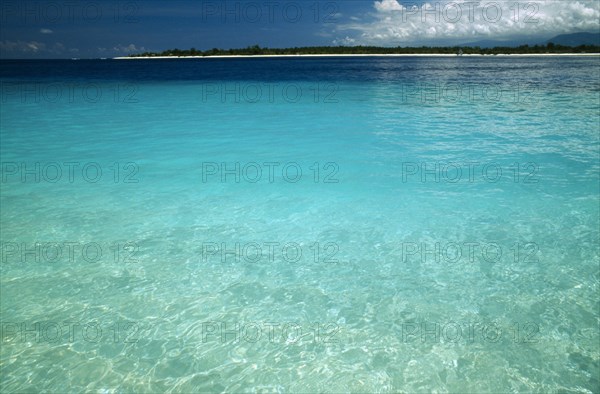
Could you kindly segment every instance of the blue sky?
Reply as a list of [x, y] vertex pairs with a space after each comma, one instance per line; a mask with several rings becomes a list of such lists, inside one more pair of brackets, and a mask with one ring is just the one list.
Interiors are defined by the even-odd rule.
[[483, 40], [504, 40], [528, 42], [547, 39], [559, 34], [579, 32], [597, 32], [600, 27], [600, 0], [534, 0], [530, 1], [452, 0], [406, 1], [402, 0], [334, 1], [300, 0], [293, 1], [263, 0], [249, 1], [163, 0], [54, 0], [3, 0], [0, 5], [0, 57], [5, 58], [85, 58], [108, 57], [175, 48], [185, 49], [238, 48], [257, 44], [263, 47], [283, 47], [325, 45], [368, 45], [391, 46], [455, 45]]

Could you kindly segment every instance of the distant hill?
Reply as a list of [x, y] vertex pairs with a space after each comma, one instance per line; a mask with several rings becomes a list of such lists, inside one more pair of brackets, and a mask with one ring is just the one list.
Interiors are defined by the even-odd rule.
[[556, 36], [544, 42], [544, 44], [551, 42], [555, 44], [567, 46], [592, 45], [600, 45], [600, 33], [590, 33], [585, 32], [581, 33], [565, 34]]
[[464, 43], [462, 46], [487, 48], [502, 47], [517, 47], [523, 45], [545, 45], [551, 42], [558, 45], [570, 46], [574, 47], [582, 45], [600, 45], [600, 33], [596, 33], [582, 32], [583, 33], [562, 34], [546, 40], [535, 39], [531, 40], [519, 41], [511, 40], [507, 41], [491, 40], [483, 40], [475, 42]]

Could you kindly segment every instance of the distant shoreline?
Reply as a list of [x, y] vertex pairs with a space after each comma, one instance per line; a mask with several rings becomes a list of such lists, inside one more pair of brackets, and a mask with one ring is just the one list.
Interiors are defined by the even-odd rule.
[[546, 57], [569, 56], [600, 56], [600, 53], [533, 53], [529, 54], [464, 54], [459, 56], [456, 54], [309, 54], [287, 55], [226, 55], [204, 56], [146, 56], [124, 57], [115, 57], [114, 60], [132, 60], [163, 59], [213, 59], [236, 58], [289, 58], [312, 57]]

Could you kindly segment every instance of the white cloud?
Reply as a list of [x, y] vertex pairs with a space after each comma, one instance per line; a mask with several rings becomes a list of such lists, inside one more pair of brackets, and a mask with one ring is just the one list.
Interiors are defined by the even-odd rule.
[[352, 46], [357, 45], [357, 41], [354, 39], [347, 36], [345, 38], [337, 39], [336, 38], [333, 42], [334, 45], [339, 46]]
[[40, 49], [41, 47], [42, 49], [45, 47], [44, 44], [32, 41], [33, 42], [26, 43], [26, 48], [34, 52], [38, 52]]
[[53, 32], [53, 30], [45, 28], [41, 28], [43, 29], [40, 29], [40, 33], [45, 34], [52, 34]]
[[40, 42], [34, 41], [25, 42], [23, 41], [10, 41], [6, 40], [4, 41], [0, 41], [0, 51], [5, 52], [10, 52], [33, 53], [37, 53], [46, 50], [46, 44]]
[[36, 41], [12, 41], [6, 40], [4, 41], [0, 41], [0, 52], [29, 54], [61, 54], [67, 50], [63, 43], [57, 42], [51, 45]]
[[382, 12], [393, 11], [399, 11], [403, 9], [404, 7], [399, 4], [398, 1], [394, 0], [382, 0], [380, 1], [376, 1], [375, 3], [375, 7], [378, 11]]
[[114, 51], [120, 53], [124, 53], [129, 54], [139, 52], [144, 52], [147, 50], [143, 46], [138, 48], [135, 44], [131, 44], [127, 46], [124, 46], [120, 44], [119, 44], [111, 49]]
[[450, 0], [432, 1], [420, 5], [394, 0], [378, 0], [373, 3], [374, 10], [370, 15], [368, 21], [355, 21], [337, 26], [336, 31], [340, 37], [334, 43], [340, 43], [372, 45], [407, 45], [412, 44], [453, 42], [482, 39], [514, 39], [520, 37], [542, 37], [549, 38], [558, 34], [582, 31], [597, 31], [600, 27], [600, 2], [596, 0], [577, 0], [573, 1], [535, 0], [524, 2], [512, 2], [485, 0]]

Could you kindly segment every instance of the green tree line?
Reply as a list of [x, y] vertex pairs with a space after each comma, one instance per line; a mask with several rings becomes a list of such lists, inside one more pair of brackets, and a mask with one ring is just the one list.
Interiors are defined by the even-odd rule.
[[177, 48], [158, 52], [147, 52], [129, 55], [131, 57], [178, 56], [176, 57], [197, 56], [208, 57], [212, 56], [255, 55], [294, 55], [345, 54], [349, 55], [388, 54], [458, 54], [460, 50], [464, 54], [494, 55], [501, 54], [540, 54], [549, 53], [553, 54], [568, 53], [600, 53], [600, 46], [594, 45], [582, 45], [574, 47], [549, 43], [545, 45], [522, 45], [518, 47], [497, 47], [491, 48], [469, 47], [429, 47], [425, 46], [419, 47], [387, 47], [365, 46], [328, 46], [281, 48], [262, 48], [258, 45], [251, 46], [239, 49], [221, 49], [215, 48], [203, 51], [195, 48], [183, 50]]

